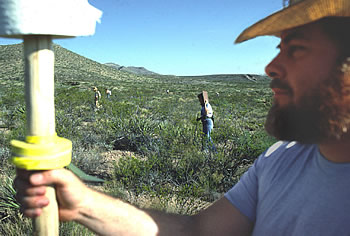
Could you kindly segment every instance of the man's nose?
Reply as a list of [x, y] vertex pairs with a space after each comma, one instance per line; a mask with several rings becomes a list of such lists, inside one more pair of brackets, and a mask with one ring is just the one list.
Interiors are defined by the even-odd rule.
[[286, 73], [282, 63], [281, 62], [281, 57], [279, 53], [265, 68], [265, 71], [268, 76], [272, 79], [277, 78], [282, 78], [284, 77]]

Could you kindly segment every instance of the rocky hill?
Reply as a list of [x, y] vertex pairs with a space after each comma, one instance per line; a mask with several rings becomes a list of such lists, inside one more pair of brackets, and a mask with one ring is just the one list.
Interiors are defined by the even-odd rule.
[[114, 63], [107, 63], [103, 64], [114, 68], [115, 68], [120, 71], [123, 71], [140, 75], [158, 75], [157, 73], [150, 71], [143, 67], [127, 66], [122, 66], [118, 64]]

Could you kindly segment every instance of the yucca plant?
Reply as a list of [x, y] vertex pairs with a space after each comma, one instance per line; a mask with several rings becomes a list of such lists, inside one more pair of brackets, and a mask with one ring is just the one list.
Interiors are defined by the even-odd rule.
[[19, 211], [20, 206], [15, 197], [16, 193], [16, 191], [13, 186], [13, 181], [10, 177], [6, 176], [4, 179], [3, 185], [1, 186], [0, 197], [0, 222], [6, 220], [6, 219], [16, 215], [21, 214]]

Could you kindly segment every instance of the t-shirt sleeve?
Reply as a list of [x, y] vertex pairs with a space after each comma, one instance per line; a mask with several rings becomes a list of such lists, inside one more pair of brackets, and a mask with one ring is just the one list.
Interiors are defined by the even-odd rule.
[[255, 222], [256, 216], [256, 212], [258, 188], [258, 180], [256, 170], [257, 172], [257, 166], [259, 157], [254, 163], [248, 170], [248, 171], [244, 173], [238, 183], [226, 193], [225, 192], [225, 197], [244, 215], [248, 217], [252, 222]]

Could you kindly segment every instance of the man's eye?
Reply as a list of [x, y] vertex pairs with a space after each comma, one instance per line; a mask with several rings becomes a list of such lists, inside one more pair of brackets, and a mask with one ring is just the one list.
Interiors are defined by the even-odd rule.
[[298, 53], [302, 52], [305, 48], [302, 46], [293, 45], [289, 47], [288, 50], [288, 54], [291, 56], [295, 56], [296, 53]]

